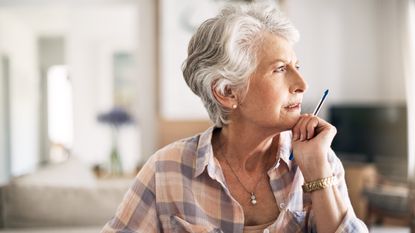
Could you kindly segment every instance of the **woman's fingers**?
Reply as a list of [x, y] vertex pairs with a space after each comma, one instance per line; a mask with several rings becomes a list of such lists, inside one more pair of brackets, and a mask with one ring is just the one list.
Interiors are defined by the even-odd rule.
[[293, 139], [294, 141], [301, 140], [301, 126], [307, 115], [307, 114], [300, 116], [299, 120], [297, 122], [292, 129], [293, 137]]
[[308, 127], [307, 127], [310, 121], [310, 116], [308, 115], [306, 116], [305, 116], [303, 120], [300, 124], [300, 141], [308, 140], [307, 139], [308, 131]]
[[[320, 119], [321, 123], [320, 121], [318, 128], [317, 129], [318, 132], [321, 132], [322, 137], [326, 137], [330, 139], [330, 144], [331, 142], [337, 133], [337, 131], [336, 127], [323, 120]], [[320, 133], [319, 134], [320, 136]]]
[[[300, 168], [304, 176], [308, 180], [312, 180], [317, 177], [321, 177], [322, 172], [327, 164], [327, 154], [336, 131], [335, 127], [322, 119], [312, 115], [302, 115], [292, 129], [293, 135], [293, 152], [295, 156], [295, 160]], [[294, 136], [295, 134], [297, 138], [295, 140]]]
[[306, 126], [307, 130], [307, 138], [305, 139], [309, 140], [313, 138], [315, 134], [315, 130], [319, 123], [319, 121], [317, 117], [310, 117], [309, 121], [308, 121]]
[[319, 123], [319, 119], [315, 116], [307, 114], [303, 114], [300, 118], [296, 125], [294, 126], [292, 130], [293, 134], [293, 139], [294, 141], [299, 140], [301, 141], [308, 140], [312, 139], [315, 135], [316, 128], [318, 127]]

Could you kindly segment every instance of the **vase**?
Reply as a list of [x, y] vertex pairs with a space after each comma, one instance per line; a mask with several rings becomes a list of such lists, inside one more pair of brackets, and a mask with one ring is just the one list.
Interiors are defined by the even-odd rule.
[[122, 169], [122, 165], [120, 155], [117, 147], [115, 146], [113, 146], [110, 156], [110, 175], [117, 176], [121, 176], [123, 172]]

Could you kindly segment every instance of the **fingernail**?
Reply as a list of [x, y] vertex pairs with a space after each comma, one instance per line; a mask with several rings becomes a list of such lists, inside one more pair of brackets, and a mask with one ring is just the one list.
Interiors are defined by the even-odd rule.
[[293, 140], [296, 141], [298, 140], [298, 134], [294, 134], [293, 136]]
[[305, 135], [301, 134], [300, 139], [300, 141], [303, 141], [304, 140], [304, 136]]

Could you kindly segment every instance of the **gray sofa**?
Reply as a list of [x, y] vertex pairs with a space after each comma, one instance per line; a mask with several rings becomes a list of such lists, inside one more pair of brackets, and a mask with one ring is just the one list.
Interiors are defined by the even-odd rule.
[[132, 182], [132, 179], [97, 179], [89, 168], [76, 159], [73, 158], [64, 163], [45, 167], [35, 173], [13, 179], [8, 185], [1, 187], [0, 194], [0, 232], [41, 232], [89, 232], [98, 231], [114, 214], [125, 193]]

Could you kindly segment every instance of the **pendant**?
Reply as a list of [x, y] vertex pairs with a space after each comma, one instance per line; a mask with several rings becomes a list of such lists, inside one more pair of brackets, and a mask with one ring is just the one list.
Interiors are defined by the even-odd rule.
[[252, 205], [256, 205], [257, 202], [256, 197], [254, 193], [251, 193], [251, 197], [250, 197]]

